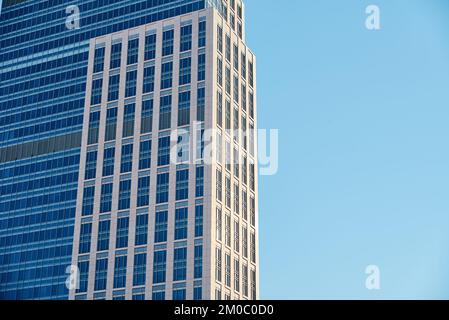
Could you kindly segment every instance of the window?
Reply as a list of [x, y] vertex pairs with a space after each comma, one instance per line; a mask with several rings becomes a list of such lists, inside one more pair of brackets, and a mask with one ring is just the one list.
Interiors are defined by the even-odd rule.
[[244, 154], [242, 161], [242, 181], [245, 185], [247, 182], [247, 158]]
[[132, 170], [133, 147], [133, 144], [126, 144], [128, 145], [123, 145], [121, 149], [121, 171], [119, 172], [124, 173], [131, 172]]
[[149, 205], [150, 187], [150, 177], [140, 177], [138, 180], [138, 186], [137, 203], [137, 207], [142, 207], [147, 206]]
[[189, 175], [189, 171], [188, 169], [186, 170], [178, 170], [176, 174], [176, 201], [188, 199], [188, 189]]
[[226, 98], [225, 105], [225, 128], [228, 134], [230, 132], [231, 126], [231, 102], [227, 99]]
[[135, 103], [133, 103], [125, 105], [124, 110], [124, 115], [123, 130], [122, 134], [124, 138], [129, 137], [134, 135], [134, 130], [135, 110]]
[[186, 289], [177, 289], [173, 290], [173, 295], [172, 297], [174, 301], [177, 301], [186, 300]]
[[95, 49], [94, 58], [94, 64], [93, 73], [103, 72], [104, 68], [104, 62], [105, 52], [105, 48], [103, 47], [101, 48], [97, 48]]
[[79, 248], [79, 254], [83, 254], [91, 252], [90, 251], [91, 242], [92, 224], [90, 223], [85, 223], [81, 225], [80, 235]]
[[159, 138], [158, 143], [159, 141], [158, 150], [158, 166], [164, 166], [169, 165], [170, 161], [170, 137], [161, 137], [163, 138]]
[[242, 215], [244, 220], [247, 220], [248, 215], [247, 200], [247, 194], [246, 190], [242, 190]]
[[146, 245], [148, 241], [148, 224], [149, 218], [148, 214], [138, 214], [136, 217], [136, 224], [135, 241], [135, 245], [138, 246], [142, 245]]
[[91, 105], [96, 105], [101, 103], [102, 95], [102, 91], [103, 79], [101, 78], [99, 79], [97, 79], [93, 80], [92, 84], [91, 101]]
[[203, 246], [201, 245], [196, 245], [194, 249], [194, 279], [200, 279], [202, 278], [203, 254]]
[[129, 219], [130, 218], [126, 217], [125, 218], [121, 218], [117, 219], [117, 224], [116, 245], [115, 247], [118, 249], [122, 248], [126, 248], [128, 245], [128, 235], [129, 223]]
[[158, 291], [153, 291], [152, 296], [152, 300], [155, 301], [161, 301], [165, 300], [165, 291], [161, 291], [157, 290]]
[[234, 184], [234, 212], [237, 214], [241, 213], [240, 212], [239, 207], [240, 209], [240, 204], [239, 197], [240, 193], [239, 186], [236, 182], [236, 184]]
[[239, 151], [237, 147], [235, 147], [234, 150], [234, 177], [237, 179], [239, 179], [240, 175], [239, 164], [240, 166], [240, 158]]
[[97, 251], [104, 251], [109, 249], [110, 226], [110, 220], [99, 221], [98, 232], [97, 247]]
[[225, 81], [225, 85], [226, 93], [229, 95], [231, 95], [231, 71], [229, 67], [227, 66], [226, 65]]
[[222, 252], [220, 248], [216, 248], [215, 257], [216, 261], [215, 272], [215, 277], [216, 281], [221, 282], [222, 280]]
[[113, 186], [112, 182], [107, 184], [103, 184], [101, 190], [101, 192], [100, 213], [106, 213], [111, 211], [112, 209], [112, 196]]
[[167, 173], [161, 173], [163, 174], [158, 174], [157, 179], [156, 201], [157, 204], [159, 204], [168, 202], [169, 192], [169, 174]]
[[222, 111], [222, 105], [223, 103], [222, 98], [222, 94], [219, 90], [217, 93], [217, 110], [216, 114], [217, 118], [217, 125], [221, 127], [222, 127], [222, 120], [223, 116]]
[[113, 285], [114, 289], [119, 288], [124, 288], [126, 285], [126, 277], [127, 261], [127, 257], [125, 256], [119, 256], [115, 258], [114, 272], [114, 276]]
[[144, 301], [145, 299], [145, 294], [133, 294], [132, 299], [134, 301]]
[[250, 178], [250, 187], [252, 191], [255, 191], [255, 166], [253, 162], [251, 160], [249, 168]]
[[217, 169], [216, 174], [216, 196], [217, 200], [221, 202], [222, 200], [222, 173], [220, 169]]
[[165, 250], [163, 251], [156, 251], [154, 252], [153, 273], [153, 283], [155, 284], [164, 283], [166, 280], [166, 252]]
[[250, 117], [254, 119], [254, 95], [252, 91], [250, 91], [249, 94], [249, 111]]
[[234, 94], [233, 92], [234, 97], [234, 101], [237, 105], [239, 102], [240, 97], [239, 94], [239, 80], [237, 76], [234, 76]]
[[166, 56], [174, 54], [173, 53], [173, 48], [174, 34], [174, 30], [170, 30], [163, 32], [162, 55], [162, 56]]
[[190, 91], [179, 92], [178, 105], [178, 126], [184, 126], [190, 124], [190, 105], [191, 95]]
[[145, 38], [145, 61], [155, 59], [156, 53], [156, 34], [150, 34], [152, 35], [147, 35]]
[[200, 21], [199, 24], [199, 30], [198, 43], [198, 47], [201, 48], [206, 46], [206, 21]]
[[229, 247], [231, 247], [231, 219], [230, 214], [226, 214], [225, 217], [225, 245]]
[[249, 79], [248, 80], [251, 87], [254, 87], [254, 77], [253, 73], [254, 71], [254, 67], [253, 62], [249, 62], [248, 65], [248, 70], [249, 68], [248, 73], [249, 73], [248, 76]]
[[134, 71], [128, 71], [126, 74], [126, 78], [125, 97], [128, 98], [126, 97], [131, 97], [136, 95], [137, 73], [137, 70], [132, 70]]
[[217, 58], [217, 82], [220, 87], [223, 85], [223, 66], [221, 58]]
[[231, 60], [231, 39], [229, 34], [226, 35], [226, 39], [225, 56], [226, 59], [230, 64]]
[[234, 44], [233, 48], [233, 52], [234, 68], [235, 70], [239, 70], [239, 50], [238, 46]]
[[146, 281], [146, 263], [147, 255], [146, 253], [142, 253], [140, 254], [135, 254], [134, 257], [133, 279], [133, 286], [141, 286], [145, 285]]
[[225, 254], [225, 282], [226, 286], [230, 287], [231, 285], [231, 258], [229, 254]]
[[90, 145], [98, 143], [98, 136], [100, 121], [100, 113], [99, 111], [97, 112], [91, 112], [89, 116], [89, 122], [88, 141], [88, 145]]
[[122, 180], [124, 181], [120, 181], [119, 188], [119, 199], [118, 210], [122, 210], [129, 209], [130, 207], [131, 187], [131, 180]]
[[180, 60], [179, 73], [179, 85], [185, 85], [190, 83], [191, 81], [191, 58], [189, 57]]
[[117, 111], [118, 113], [117, 107], [112, 107], [114, 108], [108, 108], [106, 113], [107, 113], [106, 125], [105, 134], [105, 140], [106, 142], [115, 140], [116, 138], [117, 118]]
[[252, 300], [256, 300], [257, 298], [257, 291], [256, 276], [256, 272], [253, 268], [251, 271], [251, 298]]
[[142, 102], [142, 106], [141, 125], [141, 134], [151, 133], [152, 132], [153, 112], [153, 101], [152, 99], [150, 100], [146, 100]]
[[181, 35], [180, 52], [188, 51], [191, 50], [192, 46], [192, 25], [186, 25], [188, 26], [183, 26], [180, 31]]
[[206, 55], [204, 54], [200, 54], [198, 57], [198, 81], [204, 81], [206, 76]]
[[196, 167], [196, 178], [195, 195], [198, 199], [198, 197], [203, 197], [204, 195], [204, 167], [200, 166], [201, 167]]
[[149, 141], [144, 141], [140, 142], [139, 162], [139, 170], [148, 169], [150, 168], [151, 164], [151, 152], [152, 144], [151, 140], [147, 140]]
[[83, 191], [83, 196], [82, 215], [84, 216], [88, 216], [93, 214], [94, 204], [95, 186], [90, 186], [92, 187], [85, 187]]
[[242, 286], [243, 294], [244, 296], [248, 296], [248, 267], [247, 265], [243, 265], [242, 272]]
[[241, 75], [243, 79], [246, 79], [247, 68], [246, 55], [247, 54], [243, 53], [241, 55], [241, 64], [242, 66], [241, 71]]
[[217, 208], [216, 211], [216, 240], [218, 241], [222, 241], [222, 212], [220, 208]]
[[107, 258], [105, 259], [98, 259], [96, 262], [95, 279], [94, 286], [94, 290], [97, 291], [105, 290], [106, 289], [107, 277], [107, 272], [108, 260]]
[[114, 171], [114, 163], [115, 151], [115, 147], [111, 147], [104, 150], [103, 170], [103, 176], [108, 176], [113, 175]]
[[197, 205], [195, 208], [195, 237], [202, 237], [203, 235], [203, 205]]
[[143, 83], [143, 93], [149, 93], [154, 91], [155, 73], [155, 67], [153, 66], [148, 67], [144, 68]]
[[225, 179], [225, 204], [227, 208], [231, 208], [231, 180], [230, 176], [226, 176]]
[[187, 258], [187, 248], [175, 248], [174, 251], [173, 273], [173, 281], [184, 281], [186, 280]]
[[159, 130], [163, 130], [168, 129], [171, 127], [171, 114], [172, 98], [171, 94], [166, 96], [162, 96], [160, 99], [160, 107], [159, 126]]
[[119, 98], [119, 92], [120, 78], [120, 74], [116, 74], [118, 75], [112, 75], [109, 77], [108, 96], [108, 101], [112, 101], [120, 99]]
[[256, 263], [256, 237], [255, 233], [251, 232], [250, 239], [250, 256], [251, 262]]
[[246, 85], [243, 83], [242, 82], [241, 89], [241, 106], [244, 111], [246, 111], [247, 105], [247, 98]]
[[217, 47], [219, 52], [222, 53], [223, 51], [223, 28], [221, 26], [217, 26]]
[[162, 243], [167, 241], [167, 237], [168, 219], [168, 212], [166, 211], [159, 211], [161, 212], [156, 212], [155, 221], [155, 243]]
[[238, 221], [234, 221], [234, 249], [238, 254], [240, 251], [240, 225]]
[[251, 196], [250, 199], [250, 213], [251, 221], [251, 225], [255, 227], [255, 217], [256, 219], [255, 210], [255, 200], [254, 196]]
[[113, 44], [111, 48], [111, 52], [110, 69], [120, 68], [121, 64], [121, 57], [122, 43], [115, 43], [117, 44]]
[[78, 262], [79, 274], [79, 287], [76, 291], [76, 293], [83, 293], [87, 292], [88, 283], [89, 269], [89, 261]]
[[234, 260], [234, 290], [238, 292], [240, 291], [240, 264], [238, 259]]
[[199, 88], [197, 91], [197, 121], [203, 121], [204, 123], [205, 117], [205, 88]]
[[202, 300], [202, 287], [194, 287], [193, 296], [193, 300], [197, 301]]
[[134, 64], [138, 62], [139, 40], [140, 39], [133, 39], [128, 41], [128, 49], [127, 64], [129, 65]]
[[175, 240], [180, 240], [187, 239], [188, 219], [188, 209], [186, 208], [178, 208], [180, 209], [176, 209], [175, 214], [175, 237], [174, 235]]
[[248, 258], [248, 231], [246, 226], [243, 226], [242, 231], [242, 251], [243, 257]]

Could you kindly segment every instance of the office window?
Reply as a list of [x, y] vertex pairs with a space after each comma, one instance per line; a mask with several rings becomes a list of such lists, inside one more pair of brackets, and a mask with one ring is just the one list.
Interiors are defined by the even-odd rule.
[[247, 220], [248, 214], [247, 196], [247, 193], [245, 189], [243, 189], [242, 192], [242, 216], [245, 221]]
[[95, 276], [94, 289], [96, 291], [106, 290], [107, 278], [107, 273], [108, 259], [106, 258], [104, 259], [97, 259], [96, 264]]
[[250, 91], [249, 94], [249, 113], [250, 117], [254, 119], [254, 95], [252, 91]]
[[122, 135], [125, 139], [125, 137], [129, 137], [134, 135], [134, 131], [135, 111], [135, 103], [133, 103], [125, 105], [124, 110], [124, 115], [123, 130]]
[[98, 137], [100, 121], [100, 113], [101, 112], [97, 111], [95, 112], [91, 112], [89, 116], [89, 120], [88, 141], [88, 145], [94, 144], [98, 143]]
[[126, 248], [128, 245], [129, 222], [129, 217], [125, 217], [117, 219], [116, 242], [116, 247], [117, 249], [122, 248]]
[[254, 65], [252, 61], [248, 62], [248, 80], [251, 87], [254, 87]]
[[191, 81], [191, 58], [189, 57], [180, 60], [179, 71], [179, 85], [185, 85], [190, 83]]
[[226, 98], [225, 103], [225, 128], [228, 133], [230, 132], [231, 126], [231, 103], [228, 98], [227, 100]]
[[165, 89], [170, 88], [172, 87], [173, 77], [173, 62], [168, 62], [163, 64], [162, 63], [161, 78], [161, 90]]
[[171, 114], [172, 98], [171, 94], [166, 96], [162, 96], [160, 99], [160, 105], [159, 126], [159, 130], [163, 130], [168, 129], [171, 127]]
[[129, 209], [130, 207], [131, 187], [131, 180], [122, 180], [124, 181], [120, 181], [119, 188], [119, 201], [118, 210], [122, 210]]
[[240, 225], [238, 221], [236, 219], [234, 222], [234, 249], [238, 254], [240, 251]]
[[113, 186], [112, 182], [107, 184], [103, 184], [101, 190], [101, 191], [100, 213], [106, 213], [111, 211], [112, 209], [112, 196]]
[[176, 209], [175, 214], [175, 237], [174, 235], [175, 240], [180, 240], [187, 239], [188, 221], [188, 209], [186, 208], [178, 208], [180, 209]]
[[77, 288], [76, 293], [86, 293], [87, 291], [88, 286], [89, 266], [89, 261], [78, 262], [79, 276], [79, 287]]
[[94, 64], [93, 73], [103, 72], [104, 68], [105, 46], [101, 48], [96, 48], [94, 54]]
[[176, 201], [188, 199], [188, 189], [189, 175], [189, 171], [188, 169], [186, 170], [178, 170], [176, 174]]
[[155, 71], [155, 67], [153, 66], [148, 67], [144, 68], [143, 88], [143, 92], [144, 94], [146, 93], [153, 92], [154, 91]]
[[95, 188], [96, 187], [93, 186], [89, 187], [85, 187], [83, 191], [83, 196], [82, 215], [84, 216], [88, 216], [93, 214], [94, 204]]
[[242, 182], [243, 184], [247, 184], [247, 158], [244, 154], [242, 160]]
[[222, 280], [222, 252], [220, 248], [216, 248], [215, 255], [216, 262], [215, 271], [215, 280], [219, 282], [223, 281]]
[[200, 21], [199, 24], [199, 28], [198, 43], [198, 47], [201, 48], [206, 46], [206, 21]]
[[229, 34], [226, 34], [225, 47], [225, 57], [226, 59], [230, 64], [231, 60], [231, 39]]
[[159, 211], [161, 212], [156, 212], [155, 219], [155, 238], [154, 242], [157, 243], [162, 243], [167, 241], [168, 218], [168, 212], [166, 211]]
[[110, 224], [110, 220], [99, 221], [98, 232], [97, 247], [97, 251], [104, 251], [109, 249], [110, 228], [111, 222]]
[[178, 126], [184, 126], [190, 124], [190, 105], [191, 95], [190, 91], [186, 91], [184, 92], [180, 92], [178, 96]]
[[90, 252], [91, 240], [92, 228], [92, 224], [90, 223], [85, 223], [81, 225], [79, 247], [79, 254], [83, 254], [88, 253]]
[[253, 162], [251, 161], [249, 166], [250, 180], [250, 189], [253, 191], [255, 191], [255, 166]]
[[231, 219], [230, 214], [226, 214], [225, 217], [225, 245], [229, 247], [231, 247]]
[[148, 241], [148, 226], [149, 218], [148, 214], [138, 214], [136, 217], [136, 222], [135, 241], [135, 245], [138, 246], [142, 245], [146, 245]]
[[217, 82], [220, 87], [223, 85], [223, 66], [222, 61], [220, 57], [218, 57], [217, 60]]
[[185, 281], [186, 279], [187, 263], [187, 248], [175, 248], [174, 251], [173, 273], [173, 281]]
[[119, 288], [124, 288], [126, 285], [126, 277], [127, 261], [127, 257], [125, 256], [117, 256], [119, 257], [115, 257], [113, 285], [114, 289]]
[[221, 127], [222, 127], [223, 109], [222, 105], [223, 103], [222, 94], [219, 90], [217, 93], [217, 110], [216, 114], [217, 120], [217, 125]]
[[248, 258], [248, 230], [246, 226], [244, 225], [242, 228], [242, 251], [243, 257]]
[[240, 209], [240, 201], [239, 197], [240, 193], [239, 186], [238, 184], [234, 184], [234, 212], [237, 214], [241, 213], [240, 212], [239, 207]]
[[158, 174], [157, 179], [156, 201], [157, 204], [159, 204], [168, 202], [169, 192], [169, 174], [167, 173], [161, 173], [163, 174]]
[[225, 254], [225, 282], [226, 286], [231, 287], [231, 258], [229, 254]]
[[250, 198], [250, 215], [251, 225], [255, 227], [255, 223], [256, 223], [255, 219], [256, 217], [255, 212], [256, 214], [255, 207], [255, 199], [252, 195]]
[[218, 241], [222, 241], [222, 212], [220, 208], [217, 208], [216, 211], [216, 240]]
[[108, 99], [109, 103], [111, 101], [118, 100], [119, 98], [119, 92], [120, 78], [120, 74], [116, 74], [118, 75], [112, 75], [109, 77], [108, 94]]
[[240, 265], [239, 260], [235, 259], [234, 262], [234, 290], [238, 292], [240, 291]]
[[247, 67], [246, 55], [247, 54], [243, 53], [241, 55], [241, 64], [242, 66], [241, 71], [241, 75], [243, 79], [246, 79]]
[[223, 28], [221, 26], [217, 26], [217, 47], [219, 52], [222, 53], [223, 51]]
[[241, 106], [244, 111], [246, 111], [247, 107], [247, 98], [246, 85], [243, 83], [242, 82], [241, 89]]
[[193, 296], [193, 300], [196, 301], [202, 300], [202, 287], [194, 287]]
[[130, 97], [135, 96], [136, 94], [137, 74], [137, 70], [132, 70], [134, 71], [128, 71], [126, 74], [125, 98]]
[[96, 105], [101, 103], [102, 95], [102, 91], [103, 79], [101, 78], [99, 79], [97, 79], [93, 80], [92, 84], [91, 101], [91, 105]]
[[196, 177], [195, 196], [198, 197], [203, 197], [204, 195], [204, 167], [200, 166], [198, 167], [196, 167]]
[[121, 64], [121, 59], [122, 43], [116, 43], [118, 44], [113, 44], [111, 48], [111, 52], [110, 69], [120, 68]]
[[237, 76], [234, 76], [234, 101], [237, 105], [239, 102], [240, 97], [239, 94], [239, 80]]
[[131, 172], [132, 170], [133, 149], [133, 144], [129, 144], [125, 145], [122, 145], [121, 152], [121, 171], [119, 172], [124, 173]]
[[222, 200], [222, 171], [219, 169], [217, 169], [216, 174], [216, 196], [217, 200], [221, 202]]
[[166, 280], [166, 251], [164, 250], [162, 251], [156, 251], [154, 252], [153, 271], [153, 283], [155, 284], [164, 283]]
[[256, 276], [256, 272], [253, 268], [251, 271], [251, 298], [252, 300], [256, 300], [257, 298], [257, 289]]
[[196, 245], [194, 249], [194, 279], [200, 279], [202, 278], [203, 266], [203, 246], [201, 245]]
[[133, 286], [141, 286], [145, 285], [146, 281], [146, 262], [147, 256], [146, 252], [141, 254], [135, 254], [134, 257], [133, 279]]
[[139, 207], [148, 206], [150, 201], [149, 202], [150, 192], [150, 177], [140, 177], [138, 180], [138, 186], [137, 203], [137, 207]]
[[145, 38], [145, 61], [155, 59], [156, 53], [156, 34], [150, 34], [152, 35], [147, 35]]
[[201, 121], [204, 122], [205, 118], [205, 88], [199, 88], [197, 91], [197, 121]]
[[248, 296], [248, 267], [247, 265], [243, 265], [242, 272], [242, 288], [243, 294], [244, 296]]
[[242, 146], [245, 151], [247, 150], [247, 136], [248, 132], [247, 127], [247, 122], [245, 114], [242, 113], [241, 122], [242, 141]]
[[145, 299], [145, 294], [133, 294], [132, 299], [134, 301], [144, 301]]
[[234, 150], [234, 156], [233, 154], [234, 160], [234, 166], [233, 164], [234, 170], [234, 177], [237, 179], [239, 179], [240, 175], [240, 166], [239, 168], [240, 162], [240, 156], [239, 151], [237, 147], [235, 147]]
[[169, 30], [164, 32], [163, 33], [162, 53], [162, 56], [166, 56], [171, 55], [173, 54], [174, 36], [174, 30]]
[[177, 289], [173, 290], [173, 295], [172, 297], [174, 301], [179, 301], [186, 300], [186, 289]]
[[106, 142], [115, 140], [116, 138], [117, 119], [117, 115], [118, 111], [117, 107], [112, 107], [114, 108], [108, 108], [106, 113], [107, 113], [106, 125], [105, 132], [105, 140]]
[[226, 176], [225, 179], [225, 204], [227, 208], [231, 208], [231, 180], [230, 176]]
[[255, 233], [251, 232], [250, 239], [250, 256], [251, 262], [256, 263], [256, 237]]
[[203, 235], [203, 205], [197, 205], [195, 208], [195, 237], [202, 237]]
[[180, 41], [180, 52], [183, 52], [191, 50], [192, 46], [192, 25], [189, 25], [181, 27], [180, 34], [181, 34]]
[[153, 99], [149, 100], [146, 100], [142, 102], [142, 106], [141, 125], [141, 134], [151, 133], [152, 132], [153, 112]]
[[139, 161], [139, 170], [148, 169], [150, 168], [151, 164], [151, 152], [152, 144], [151, 140], [147, 140], [149, 141], [144, 141], [140, 142]]
[[233, 49], [233, 54], [234, 68], [235, 70], [239, 70], [239, 50], [238, 46], [234, 44]]
[[164, 166], [169, 165], [170, 161], [170, 137], [163, 137], [158, 139], [158, 166]]
[[161, 291], [157, 290], [159, 291], [153, 291], [152, 296], [152, 300], [155, 301], [164, 301], [165, 299], [165, 291]]
[[127, 64], [129, 65], [134, 64], [138, 62], [139, 40], [139, 39], [133, 39], [128, 41], [128, 49]]
[[198, 56], [198, 81], [204, 81], [206, 77], [206, 56], [205, 54], [201, 54], [199, 55]]

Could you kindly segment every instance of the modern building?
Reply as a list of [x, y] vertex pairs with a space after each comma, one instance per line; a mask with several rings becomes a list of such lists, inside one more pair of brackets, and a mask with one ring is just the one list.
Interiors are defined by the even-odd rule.
[[258, 239], [256, 111], [255, 57], [245, 44], [244, 4], [238, 0], [164, 0], [128, 1], [3, 0], [0, 22], [0, 299], [258, 299]]

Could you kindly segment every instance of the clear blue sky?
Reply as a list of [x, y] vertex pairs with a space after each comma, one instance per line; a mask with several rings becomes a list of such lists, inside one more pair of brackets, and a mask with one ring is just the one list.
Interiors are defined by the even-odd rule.
[[[266, 299], [413, 299], [449, 299], [449, 0], [246, 0], [248, 41], [258, 58], [258, 103], [260, 128], [280, 128], [280, 169], [278, 175], [260, 178], [261, 296]], [[365, 267], [372, 263], [381, 268], [381, 290], [375, 292], [365, 289]], [[365, 7], [374, 3], [381, 8], [381, 31], [365, 30]]]

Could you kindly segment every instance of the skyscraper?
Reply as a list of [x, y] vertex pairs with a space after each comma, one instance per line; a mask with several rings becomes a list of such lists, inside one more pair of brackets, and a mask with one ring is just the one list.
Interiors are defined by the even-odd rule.
[[149, 0], [145, 1], [80, 1], [4, 0], [0, 22], [0, 298], [8, 299], [254, 299], [258, 297], [257, 171], [255, 81], [255, 57], [245, 45], [244, 8], [242, 1]]

